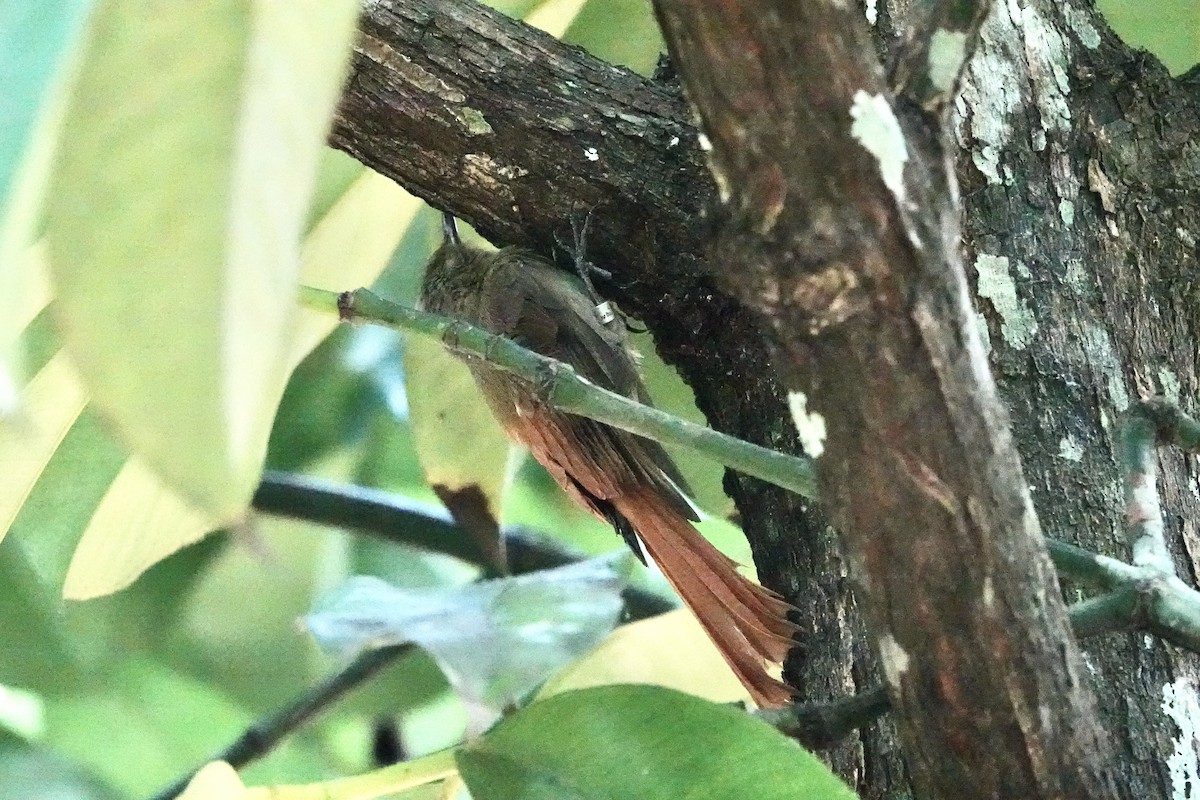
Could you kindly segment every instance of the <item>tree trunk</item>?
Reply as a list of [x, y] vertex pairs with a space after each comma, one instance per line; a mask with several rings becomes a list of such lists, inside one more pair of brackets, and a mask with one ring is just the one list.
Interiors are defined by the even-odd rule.
[[[1009, 414], [1032, 500], [1044, 533], [1126, 558], [1113, 430], [1125, 407], [1140, 394], [1175, 394], [1189, 411], [1196, 388], [1196, 239], [1200, 234], [1199, 81], [1171, 80], [1159, 65], [1116, 42], [1090, 7], [1012, 1], [992, 8], [954, 111], [966, 272], [993, 374]], [[331, 141], [435, 204], [466, 218], [493, 240], [542, 248], [568, 231], [571, 211], [594, 209], [589, 256], [614, 274], [601, 289], [649, 326], [665, 359], [680, 369], [713, 427], [777, 449], [800, 452], [783, 387], [804, 388], [830, 424], [830, 444], [847, 450], [862, 422], [820, 403], [892, 380], [894, 392], [951, 392], [976, 366], [951, 372], [956, 385], [939, 388], [937, 364], [870, 365], [870, 341], [846, 336], [860, 347], [853, 370], [808, 364], [813, 350], [849, 346], [796, 339], [798, 318], [766, 315], [749, 283], [705, 263], [711, 241], [730, 264], [749, 257], [736, 211], [722, 206], [678, 86], [614, 69], [478, 6], [450, 0], [385, 0], [365, 6], [358, 51]], [[988, 644], [1028, 656], [1030, 643], [1062, 653], [1046, 671], [1023, 675], [1019, 657], [1010, 679], [1034, 699], [1025, 739], [991, 712], [970, 720], [971, 705], [955, 705], [953, 721], [937, 731], [921, 725], [930, 699], [985, 700], [960, 691], [1005, 681], [991, 653], [969, 650], [997, 633], [934, 637], [957, 652], [914, 653], [901, 627], [891, 634], [918, 672], [927, 664], [942, 685], [891, 685], [905, 747], [922, 792], [944, 797], [950, 784], [967, 796], [1086, 796], [1107, 779], [1085, 767], [1077, 784], [1045, 778], [1047, 765], [1092, 741], [1086, 692], [1071, 700], [1088, 676], [1110, 744], [1119, 797], [1183, 797], [1200, 786], [1194, 737], [1200, 718], [1194, 659], [1139, 633], [1086, 642], [1082, 673], [1073, 673], [1070, 637], [1055, 622], [1053, 585], [1031, 527], [1008, 524], [1021, 513], [1022, 483], [985, 400], [974, 412], [983, 454], [964, 448], [948, 462], [944, 449], [889, 461], [865, 489], [877, 502], [894, 466], [910, 475], [907, 493], [894, 489], [900, 520], [938, 520], [912, 510], [957, 494], [957, 463], [969, 486], [973, 459], [997, 463], [1012, 482], [992, 532], [971, 543], [987, 552], [1005, 535], [1016, 563], [961, 573], [974, 598], [987, 577], [1021, 627]], [[924, 608], [915, 599], [954, 591], [953, 579], [935, 549], [928, 574], [912, 570], [917, 541], [846, 542], [856, 568], [847, 571], [835, 535], [809, 502], [732, 473], [725, 483], [738, 506], [762, 579], [801, 608], [804, 632], [785, 673], [807, 701], [835, 698], [881, 682], [868, 644], [905, 619], [972, 629], [971, 606]], [[865, 797], [903, 797], [909, 790], [892, 721], [886, 720], [829, 753], [831, 763]], [[787, 35], [813, 37], [802, 58], [825, 45], [832, 51], [829, 71], [761, 76], [774, 87], [814, 74], [831, 86], [853, 74], [859, 89], [881, 82], [848, 27], [829, 18]], [[1168, 454], [1161, 459], [1163, 498], [1183, 575], [1190, 576], [1200, 484], [1183, 458]], [[895, 255], [912, 251], [900, 237], [906, 221], [886, 210], [887, 186], [864, 179], [840, 209], [885, 209], [870, 220]], [[710, 46], [750, 48], [749, 25], [683, 39], [679, 68], [701, 108], [699, 56]], [[933, 169], [912, 196], [928, 201], [911, 214], [929, 246], [953, 224], [941, 207], [953, 194]], [[873, 610], [868, 639], [846, 572], [871, 577], [866, 605], [877, 599], [880, 579], [892, 584], [888, 611]], [[937, 132], [914, 138], [922, 117], [898, 105], [917, 168], [937, 167]], [[847, 243], [811, 235], [799, 271], [819, 272]], [[876, 49], [899, 49], [902, 15], [881, 3]], [[842, 468], [823, 474], [827, 497], [863, 475]], [[777, 191], [770, 173], [750, 188], [751, 199], [770, 208]], [[785, 202], [779, 229], [796, 239], [804, 223]], [[861, 524], [844, 496], [831, 502], [839, 523]], [[1038, 752], [1043, 728], [1066, 735], [1050, 753]], [[963, 776], [953, 753], [993, 764]], [[860, 169], [845, 146], [826, 157]], [[880, 557], [911, 565], [890, 578]], [[952, 241], [937, 250], [950, 265], [960, 257]], [[913, 592], [911, 606], [895, 605], [904, 590]], [[662, 3], [664, 19], [685, 4]], [[765, 9], [745, 2], [747, 20]], [[747, 175], [729, 168], [739, 191]], [[765, 265], [782, 253], [761, 248]], [[844, 332], [846, 316], [826, 327]], [[923, 289], [898, 293], [906, 303]], [[893, 257], [878, 269], [900, 269]]]

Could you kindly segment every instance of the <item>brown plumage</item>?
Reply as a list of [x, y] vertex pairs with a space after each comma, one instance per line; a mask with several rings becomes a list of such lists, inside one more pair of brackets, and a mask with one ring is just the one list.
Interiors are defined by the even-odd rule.
[[[786, 615], [793, 608], [773, 593], [738, 574], [735, 564], [706, 540], [689, 522], [698, 518], [680, 490], [687, 485], [661, 445], [582, 417], [559, 413], [540, 403], [528, 383], [472, 357], [466, 361], [493, 413], [511, 437], [524, 445], [570, 495], [600, 518], [610, 522], [639, 557], [648, 553], [693, 613], [759, 706], [781, 705], [790, 699], [791, 691], [767, 673], [764, 662], [780, 662], [785, 657], [795, 628]], [[425, 309], [453, 316], [514, 340], [532, 350], [572, 365], [580, 375], [599, 385], [644, 403], [650, 402], [619, 319], [605, 325], [580, 281], [525, 250], [507, 247], [495, 253], [462, 246], [449, 222], [446, 241], [427, 267], [422, 296]]]

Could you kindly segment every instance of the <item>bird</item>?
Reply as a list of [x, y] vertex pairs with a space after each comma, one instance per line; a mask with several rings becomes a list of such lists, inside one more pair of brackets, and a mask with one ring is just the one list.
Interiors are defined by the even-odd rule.
[[[781, 706], [791, 701], [794, 691], [768, 673], [767, 664], [783, 662], [798, 626], [787, 617], [795, 609], [779, 596], [738, 573], [737, 564], [709, 543], [693, 524], [699, 517], [685, 495], [687, 483], [660, 443], [547, 406], [531, 383], [480, 358], [462, 355], [492, 413], [510, 438], [526, 448], [570, 497], [615, 529], [644, 564], [648, 555], [691, 611], [755, 703], [761, 707]], [[650, 402], [623, 318], [611, 313], [609, 304], [599, 303], [583, 269], [580, 276], [558, 268], [529, 249], [511, 246], [492, 251], [466, 245], [460, 240], [453, 215], [443, 216], [443, 242], [427, 263], [420, 300], [425, 310], [456, 318], [511, 340], [542, 355], [566, 363], [586, 380], [649, 406]], [[576, 238], [576, 259], [582, 264], [582, 237]]]

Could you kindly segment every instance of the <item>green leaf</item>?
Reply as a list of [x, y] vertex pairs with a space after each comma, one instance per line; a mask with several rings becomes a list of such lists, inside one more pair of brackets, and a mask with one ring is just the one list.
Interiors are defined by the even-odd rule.
[[30, 800], [117, 800], [121, 796], [84, 770], [50, 751], [24, 743], [0, 730], [0, 796]]
[[475, 800], [602, 800], [657, 798], [677, 800], [775, 800], [850, 800], [856, 796], [821, 761], [764, 723], [739, 710], [666, 689], [644, 686], [612, 686], [559, 694], [517, 712], [480, 739], [460, 750], [457, 757], [460, 770]]
[[475, 583], [451, 589], [408, 590], [394, 587], [378, 579], [358, 575], [322, 600], [315, 611], [304, 619], [307, 627], [324, 649], [341, 653], [411, 641], [432, 654], [454, 688], [477, 715], [477, 730], [531, 691], [548, 676], [591, 649], [613, 628], [623, 605], [620, 594], [632, 565], [632, 555], [624, 553], [617, 557], [606, 557], [524, 576]]
[[63, 335], [93, 400], [137, 456], [196, 508], [224, 521], [240, 516], [256, 484], [272, 415], [288, 371], [301, 233], [330, 114], [338, 92], [358, 4], [349, 0], [250, 4], [229, 0], [174, 8], [168, 15], [150, 0], [104, 0], [92, 15], [75, 84], [71, 88], [58, 158], [46, 207], [51, 268]]
[[1135, 3], [1124, 0], [1098, 0], [1097, 6], [1117, 34], [1130, 45], [1147, 49], [1161, 60], [1173, 74], [1181, 74], [1200, 61], [1200, 5], [1193, 0], [1158, 0], [1148, 3]]
[[626, 66], [642, 74], [651, 74], [664, 47], [651, 4], [635, 0], [588, 0], [562, 37], [564, 41], [580, 45], [594, 55], [611, 63]]
[[0, 0], [0, 83], [5, 89], [0, 95], [0, 118], [6, 121], [0, 128], [0, 199], [8, 195], [18, 163], [28, 141], [44, 95], [57, 68], [62, 55], [73, 39], [90, 3], [86, 0], [43, 0], [34, 4], [24, 0]]
[[231, 732], [238, 732], [251, 722], [249, 714], [212, 689], [150, 659], [130, 659], [109, 676], [103, 687], [85, 694], [56, 696], [46, 704], [47, 741], [58, 750], [95, 771], [130, 796], [145, 796], [167, 784], [225, 745]]
[[415, 336], [405, 337], [405, 375], [410, 421], [417, 451], [427, 482], [445, 498], [464, 490], [472, 490], [484, 503], [493, 520], [500, 517], [507, 476], [510, 443], [481, 396], [467, 367], [459, 360], [450, 356], [439, 343]]

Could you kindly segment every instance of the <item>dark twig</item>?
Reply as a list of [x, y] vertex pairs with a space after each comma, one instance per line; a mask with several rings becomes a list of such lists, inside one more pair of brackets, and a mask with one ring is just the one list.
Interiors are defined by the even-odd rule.
[[756, 716], [797, 741], [807, 748], [815, 750], [832, 747], [855, 730], [868, 724], [891, 709], [885, 686], [879, 686], [859, 694], [826, 703], [796, 704], [779, 708], [761, 709], [755, 712]]
[[[365, 651], [343, 669], [329, 676], [282, 709], [253, 723], [231, 744], [210, 760], [228, 762], [235, 770], [268, 753], [278, 742], [350, 691], [378, 673], [413, 647], [408, 643]], [[152, 800], [171, 800], [183, 792], [194, 775], [194, 770], [153, 797]]]
[[[307, 476], [267, 471], [253, 499], [254, 508], [264, 512], [334, 526], [350, 528], [386, 540], [452, 556], [490, 570], [488, 561], [469, 536], [464, 535], [443, 507], [364, 487], [340, 484]], [[562, 542], [514, 526], [503, 531], [511, 568], [516, 575], [557, 567], [583, 560], [587, 554]], [[627, 587], [623, 594], [630, 619], [642, 619], [658, 615], [676, 607], [671, 600], [646, 589]]]
[[[447, 554], [488, 569], [487, 562], [470, 537], [462, 534], [443, 508], [360, 486], [340, 485], [307, 476], [267, 472], [253, 500], [254, 507], [262, 512], [352, 529], [398, 543]], [[365, 651], [341, 670], [322, 680], [282, 709], [255, 722], [232, 743], [210, 760], [223, 760], [238, 768], [268, 753], [283, 738], [411, 649], [412, 645], [404, 644]], [[525, 531], [505, 530], [512, 569], [517, 575], [560, 566], [587, 558], [583, 552]], [[623, 591], [628, 621], [659, 615], [676, 607], [672, 601], [642, 588], [628, 587]], [[194, 770], [155, 796], [152, 800], [170, 800], [180, 794], [194, 775]]]

